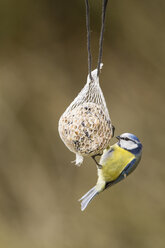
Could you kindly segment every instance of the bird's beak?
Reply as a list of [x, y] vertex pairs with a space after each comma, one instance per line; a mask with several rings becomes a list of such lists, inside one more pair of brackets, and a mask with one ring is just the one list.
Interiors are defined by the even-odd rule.
[[120, 140], [120, 136], [116, 136], [117, 139]]

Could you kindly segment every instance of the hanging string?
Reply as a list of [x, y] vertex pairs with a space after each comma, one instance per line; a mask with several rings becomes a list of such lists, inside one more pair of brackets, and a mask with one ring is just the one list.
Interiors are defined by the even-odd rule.
[[102, 5], [102, 19], [101, 30], [100, 34], [99, 49], [98, 61], [97, 72], [97, 76], [99, 76], [100, 72], [100, 66], [102, 58], [103, 48], [103, 38], [105, 23], [105, 19], [106, 9], [108, 1], [109, 0], [103, 0]]
[[92, 82], [93, 78], [92, 80], [91, 68], [91, 64], [92, 60], [91, 54], [90, 41], [90, 15], [89, 4], [88, 0], [85, 0], [86, 8], [86, 20], [87, 36], [87, 43], [88, 59], [88, 70], [89, 76]]
[[[88, 70], [89, 76], [92, 82], [92, 79], [91, 68], [92, 58], [91, 54], [90, 39], [91, 41], [90, 34], [90, 13], [89, 4], [88, 0], [85, 0], [86, 10], [86, 19], [87, 37], [87, 42], [88, 60]], [[106, 9], [108, 1], [109, 0], [102, 0], [102, 17], [101, 28], [99, 44], [99, 52], [98, 59], [97, 72], [97, 76], [99, 76], [100, 72], [100, 66], [102, 58], [103, 48], [103, 38], [105, 23], [105, 17]]]

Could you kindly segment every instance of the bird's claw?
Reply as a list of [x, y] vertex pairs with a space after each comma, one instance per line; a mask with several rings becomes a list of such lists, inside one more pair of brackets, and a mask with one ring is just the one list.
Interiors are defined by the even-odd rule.
[[98, 163], [95, 157], [97, 156], [101, 156], [101, 154], [97, 154], [97, 155], [92, 156], [92, 158], [95, 162], [98, 168], [101, 169], [102, 169], [102, 165]]

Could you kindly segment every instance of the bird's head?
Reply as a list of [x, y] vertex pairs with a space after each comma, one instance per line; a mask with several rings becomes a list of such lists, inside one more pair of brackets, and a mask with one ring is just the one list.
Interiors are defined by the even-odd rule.
[[125, 133], [121, 134], [122, 135], [116, 137], [119, 141], [118, 140], [118, 145], [122, 148], [131, 152], [136, 155], [136, 154], [140, 154], [142, 149], [142, 145], [139, 140], [134, 134], [128, 133]]

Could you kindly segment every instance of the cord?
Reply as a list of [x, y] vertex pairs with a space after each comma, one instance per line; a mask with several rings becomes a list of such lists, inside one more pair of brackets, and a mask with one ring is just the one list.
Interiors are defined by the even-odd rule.
[[[89, 1], [87, 0], [85, 0], [86, 10], [86, 19], [87, 37], [87, 42], [88, 60], [88, 70], [89, 76], [92, 82], [92, 80], [93, 80], [91, 72], [92, 57], [91, 54], [90, 39], [91, 41], [90, 34], [90, 12]], [[100, 72], [100, 66], [102, 58], [103, 50], [103, 37], [105, 25], [105, 19], [106, 9], [108, 1], [109, 0], [103, 0], [102, 5], [102, 10], [101, 27], [100, 35], [99, 46], [98, 62], [97, 69], [97, 76], [99, 76]]]

